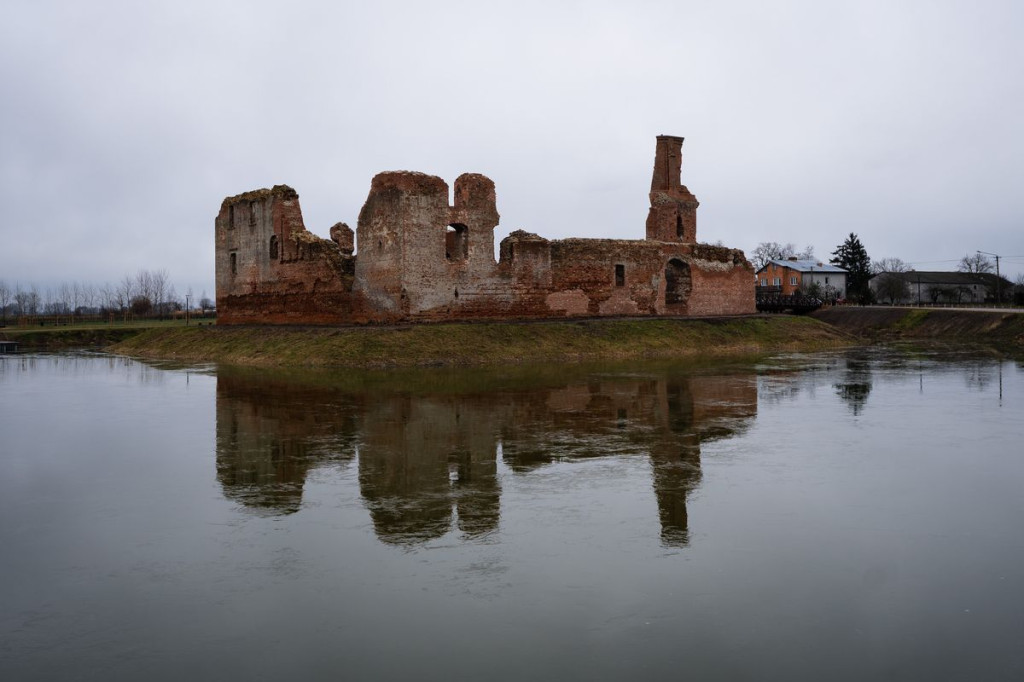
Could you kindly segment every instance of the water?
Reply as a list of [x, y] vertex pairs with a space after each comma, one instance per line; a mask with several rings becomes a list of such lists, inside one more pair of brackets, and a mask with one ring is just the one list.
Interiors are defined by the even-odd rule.
[[104, 355], [7, 356], [0, 359], [0, 676], [6, 680], [266, 679], [439, 680], [783, 679], [1024, 680], [1024, 408], [1024, 368], [992, 357], [873, 349], [704, 369], [666, 365], [376, 374], [273, 373], [151, 366]]

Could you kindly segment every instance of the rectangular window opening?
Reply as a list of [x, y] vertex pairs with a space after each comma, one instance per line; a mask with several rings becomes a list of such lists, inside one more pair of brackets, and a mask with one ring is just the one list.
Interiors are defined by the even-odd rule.
[[622, 264], [615, 264], [615, 286], [620, 287], [624, 286], [625, 282], [625, 266]]

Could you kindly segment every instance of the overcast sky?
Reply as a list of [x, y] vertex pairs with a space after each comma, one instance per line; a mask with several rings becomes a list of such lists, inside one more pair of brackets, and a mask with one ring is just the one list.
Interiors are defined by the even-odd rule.
[[60, 281], [113, 282], [140, 269], [166, 269], [179, 292], [213, 294], [213, 221], [223, 197], [284, 182], [298, 190], [307, 228], [323, 237], [337, 220], [354, 226], [374, 173], [386, 170], [419, 170], [452, 181], [462, 172], [480, 172], [495, 180], [500, 218], [495, 241], [518, 228], [553, 238], [573, 236], [643, 238], [656, 134], [684, 135], [683, 181], [699, 199], [698, 240], [752, 250], [761, 240], [811, 245], [824, 260], [851, 231], [858, 234], [872, 258], [899, 257], [924, 270], [954, 269], [959, 257], [979, 250], [998, 253], [1011, 279], [1024, 270], [1024, 39], [1024, 1], [972, 1], [642, 2], [531, 2], [408, 2], [6, 1], [0, 29], [0, 279], [45, 287]]

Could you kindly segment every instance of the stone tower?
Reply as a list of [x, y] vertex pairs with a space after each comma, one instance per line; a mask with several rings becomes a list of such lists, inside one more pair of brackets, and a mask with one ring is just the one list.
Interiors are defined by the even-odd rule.
[[695, 196], [680, 182], [681, 166], [681, 149], [684, 138], [675, 136], [658, 135], [656, 146], [656, 155], [649, 198], [651, 205], [646, 225], [646, 239], [656, 241], [690, 243], [696, 243], [696, 210], [699, 204]]

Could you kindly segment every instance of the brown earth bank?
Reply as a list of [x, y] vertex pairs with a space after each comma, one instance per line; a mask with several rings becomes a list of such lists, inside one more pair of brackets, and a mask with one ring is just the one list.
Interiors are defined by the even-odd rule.
[[762, 354], [783, 351], [813, 351], [849, 346], [858, 342], [854, 336], [811, 318], [779, 315], [694, 319], [608, 319], [551, 322], [418, 324], [399, 327], [335, 327], [215, 326], [148, 330], [110, 347], [113, 352], [144, 358], [247, 366], [380, 368], [403, 367], [513, 365], [535, 363], [605, 361], [650, 358], [707, 358]]
[[838, 329], [871, 341], [886, 341], [900, 339], [925, 340], [929, 339], [990, 344], [1024, 349], [1024, 312], [1000, 310], [932, 309], [875, 306], [867, 307], [845, 306], [820, 309], [810, 316]]

